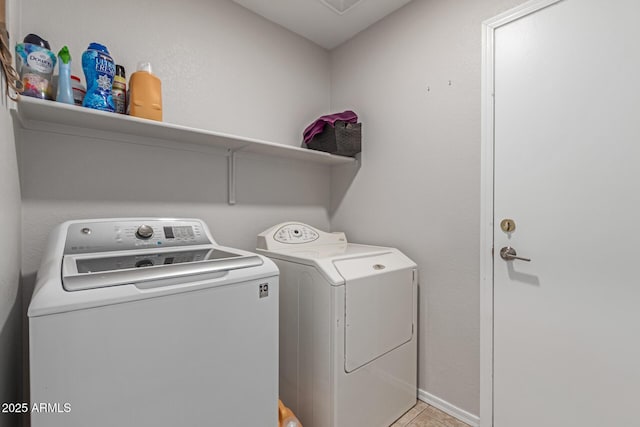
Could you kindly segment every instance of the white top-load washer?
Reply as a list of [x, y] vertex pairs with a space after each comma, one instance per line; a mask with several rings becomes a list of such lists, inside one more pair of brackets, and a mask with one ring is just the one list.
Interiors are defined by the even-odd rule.
[[273, 262], [263, 256], [217, 245], [204, 222], [194, 219], [166, 219], [138, 218], [69, 221], [53, 229], [46, 247], [28, 312], [29, 320], [31, 408], [32, 427], [195, 426], [275, 426], [278, 418], [278, 271]]
[[344, 233], [326, 233], [303, 223], [287, 222], [273, 227], [258, 235], [257, 251], [273, 259], [280, 271], [280, 399], [296, 413], [305, 427], [387, 427], [416, 403], [417, 393], [417, 265], [397, 249], [348, 243]]

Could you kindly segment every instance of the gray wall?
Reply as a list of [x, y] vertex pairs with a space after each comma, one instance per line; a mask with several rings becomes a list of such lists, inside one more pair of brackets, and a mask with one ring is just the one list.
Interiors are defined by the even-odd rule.
[[254, 250], [257, 234], [272, 225], [292, 218], [308, 222], [324, 229], [329, 227], [327, 211], [330, 177], [328, 167], [257, 155], [239, 155], [237, 162], [237, 206], [227, 206], [227, 166], [225, 156], [212, 150], [187, 151], [55, 134], [43, 138], [42, 132], [22, 130], [19, 135], [23, 202], [23, 235], [24, 247], [23, 270], [26, 275], [34, 273], [40, 263], [42, 244], [53, 226], [67, 219], [134, 216], [199, 217], [208, 223], [215, 238], [220, 244]]
[[[0, 402], [20, 402], [19, 392], [21, 375], [19, 359], [21, 355], [20, 338], [21, 333], [20, 288], [19, 290], [21, 240], [20, 195], [17, 160], [10, 112], [9, 108], [13, 103], [5, 98], [4, 79], [0, 79], [0, 139], [0, 224], [2, 224], [3, 234], [0, 244]], [[0, 414], [0, 427], [14, 426], [17, 422], [16, 417], [8, 414]], [[12, 7], [15, 2], [10, 0], [7, 4], [7, 15], [9, 31], [13, 29], [14, 16]]]
[[[164, 121], [299, 146], [303, 127], [329, 109], [329, 55], [327, 51], [227, 0], [192, 0], [183, 3], [168, 0], [112, 1], [107, 7], [114, 12], [104, 16], [103, 3], [72, 0], [52, 2], [25, 0], [20, 3], [23, 33], [36, 32], [49, 41], [55, 50], [66, 44], [71, 48], [73, 72], [80, 74], [81, 54], [91, 41], [99, 41], [108, 47], [116, 61], [125, 65], [129, 76], [138, 60], [150, 60], [163, 85]], [[223, 151], [202, 147], [180, 146], [150, 146], [93, 138], [18, 130], [23, 206], [23, 273], [31, 278], [39, 265], [42, 244], [53, 225], [70, 218], [125, 216], [177, 216], [202, 217], [210, 226], [214, 236], [222, 244], [249, 249], [255, 248], [255, 235], [273, 224], [291, 219], [301, 220], [325, 229], [329, 227], [328, 213], [330, 180], [330, 167], [264, 156], [240, 154], [237, 161], [237, 206], [227, 206], [227, 166]], [[96, 15], [105, 19], [85, 18]]]
[[[0, 81], [0, 139], [0, 224], [2, 224], [3, 235], [0, 243], [0, 402], [20, 402], [21, 348], [21, 321], [20, 264], [21, 237], [20, 232], [20, 185], [18, 181], [18, 168], [11, 116], [9, 109], [14, 103], [5, 98], [3, 77]], [[9, 0], [7, 4], [7, 25], [10, 32], [14, 29], [15, 1]], [[17, 422], [17, 417], [9, 414], [0, 414], [0, 427], [14, 427]]]
[[[2, 100], [0, 104], [0, 224], [2, 224], [3, 234], [0, 244], [0, 396], [0, 402], [18, 402], [19, 366], [18, 360], [21, 354], [20, 343], [20, 327], [21, 323], [19, 291], [20, 253], [21, 249], [20, 195], [15, 147], [13, 139], [12, 124], [6, 101]], [[14, 422], [11, 416], [4, 414], [0, 414], [0, 426], [11, 426]]]
[[332, 52], [331, 110], [352, 108], [360, 114], [364, 127], [362, 166], [356, 176], [346, 173], [333, 176], [331, 230], [346, 230], [351, 240], [399, 247], [417, 262], [420, 268], [419, 382], [422, 390], [473, 414], [479, 413], [479, 254], [481, 22], [523, 1], [519, 0], [415, 0]]

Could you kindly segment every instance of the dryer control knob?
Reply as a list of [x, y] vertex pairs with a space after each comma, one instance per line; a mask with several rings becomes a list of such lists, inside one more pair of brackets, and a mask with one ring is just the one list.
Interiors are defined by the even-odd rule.
[[136, 234], [136, 236], [141, 239], [148, 239], [152, 237], [154, 233], [152, 227], [148, 225], [142, 225], [137, 229]]

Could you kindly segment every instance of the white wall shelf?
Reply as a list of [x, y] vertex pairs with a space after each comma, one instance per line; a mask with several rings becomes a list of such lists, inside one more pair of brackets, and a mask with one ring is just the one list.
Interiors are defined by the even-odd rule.
[[241, 151], [330, 165], [354, 163], [355, 158], [334, 155], [317, 151], [223, 133], [133, 117], [28, 97], [20, 97], [17, 106], [18, 117], [23, 128], [35, 130], [47, 130], [47, 128], [64, 126], [67, 132], [74, 132], [81, 136], [87, 136], [86, 130], [114, 133], [159, 140], [188, 143], [211, 146], [236, 152]]
[[22, 127], [29, 130], [50, 131], [86, 137], [95, 137], [135, 143], [142, 139], [148, 144], [164, 145], [168, 141], [173, 148], [179, 148], [183, 143], [185, 150], [191, 144], [208, 146], [225, 150], [229, 158], [228, 199], [229, 204], [235, 204], [235, 153], [246, 152], [326, 165], [355, 164], [355, 158], [333, 155], [318, 151], [212, 131], [106, 112], [50, 101], [27, 97], [20, 97], [17, 103], [17, 116]]

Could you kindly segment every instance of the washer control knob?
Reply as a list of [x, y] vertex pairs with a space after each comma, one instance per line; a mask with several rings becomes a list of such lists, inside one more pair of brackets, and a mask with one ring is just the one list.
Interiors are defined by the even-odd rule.
[[152, 227], [148, 225], [142, 225], [137, 229], [136, 234], [136, 236], [141, 239], [148, 239], [152, 237], [154, 232]]

